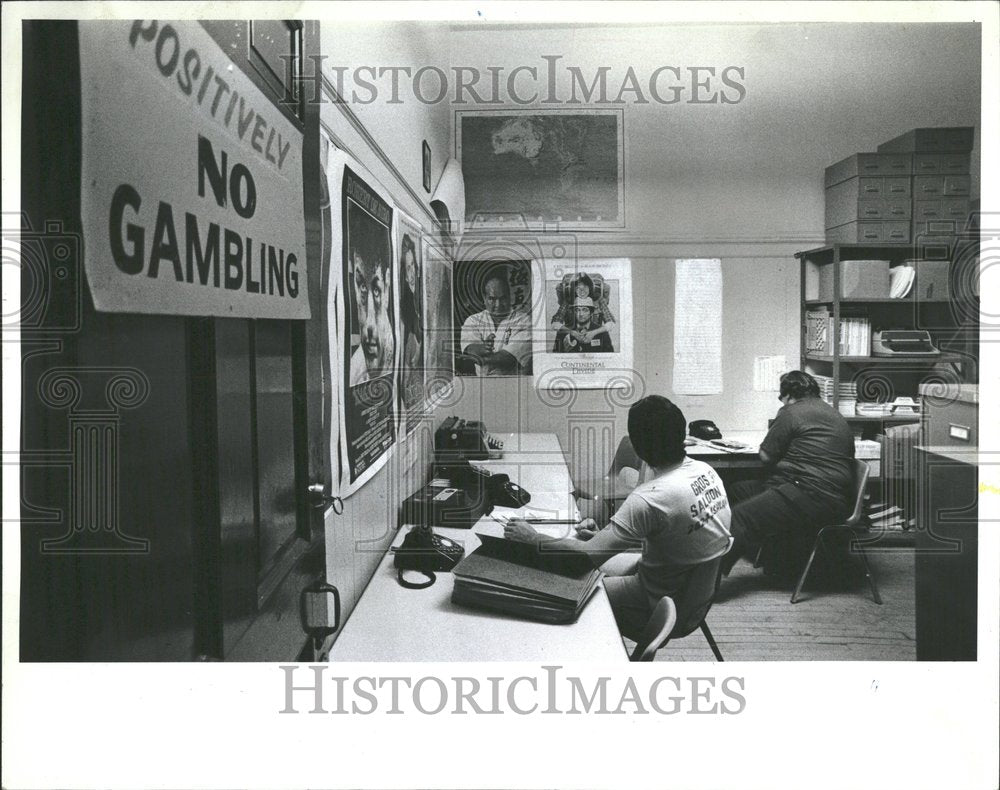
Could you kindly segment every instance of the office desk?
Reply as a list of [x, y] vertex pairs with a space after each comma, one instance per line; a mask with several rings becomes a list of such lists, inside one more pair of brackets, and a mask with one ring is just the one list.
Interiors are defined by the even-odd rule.
[[690, 457], [710, 463], [717, 471], [738, 469], [757, 470], [763, 466], [758, 454], [760, 444], [766, 436], [767, 431], [744, 431], [727, 433], [722, 437], [727, 440], [734, 440], [748, 445], [748, 450], [728, 451], [711, 445], [706, 442], [693, 445], [686, 448], [687, 453]]
[[[333, 646], [330, 661], [567, 661], [626, 662], [627, 657], [602, 584], [573, 624], [564, 625], [543, 624], [457, 606], [450, 601], [454, 581], [451, 573], [439, 573], [433, 586], [419, 590], [405, 589], [398, 584], [391, 551], [382, 560]], [[532, 502], [523, 509], [495, 508], [494, 515], [535, 515], [553, 518], [577, 517], [576, 505], [571, 494], [572, 484], [558, 440], [554, 434], [522, 434], [503, 437], [505, 452], [502, 460], [475, 463], [492, 471], [505, 473], [532, 494]], [[467, 554], [479, 546], [478, 533], [502, 535], [503, 527], [487, 515], [471, 529], [435, 529], [438, 533], [463, 543]], [[398, 547], [408, 527], [400, 528], [392, 544]], [[568, 527], [546, 527], [549, 534], [565, 534]]]

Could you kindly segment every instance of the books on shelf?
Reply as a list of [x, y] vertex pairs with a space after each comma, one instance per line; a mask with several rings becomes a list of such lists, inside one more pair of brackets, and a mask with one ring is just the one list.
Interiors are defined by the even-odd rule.
[[828, 309], [817, 309], [806, 312], [806, 352], [824, 356], [833, 356], [832, 338], [836, 333], [840, 356], [853, 356], [862, 357], [869, 356], [871, 352], [871, 326], [868, 317], [841, 317], [839, 326], [835, 333], [833, 318]]

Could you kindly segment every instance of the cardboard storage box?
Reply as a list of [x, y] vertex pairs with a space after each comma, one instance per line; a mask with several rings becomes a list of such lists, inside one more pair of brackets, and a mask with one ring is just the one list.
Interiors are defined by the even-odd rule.
[[827, 228], [825, 232], [826, 240], [828, 244], [840, 243], [845, 244], [870, 244], [877, 245], [889, 243], [905, 243], [910, 241], [911, 224], [909, 220], [901, 221], [859, 221], [849, 222], [838, 226]]
[[964, 153], [972, 150], [974, 139], [974, 127], [939, 127], [937, 128], [920, 128], [911, 130], [891, 140], [879, 145], [876, 149], [881, 153], [911, 153], [916, 152], [939, 153]]
[[829, 187], [853, 177], [866, 176], [900, 176], [904, 177], [912, 175], [912, 155], [906, 154], [858, 153], [844, 159], [826, 168], [824, 175], [825, 187]]
[[[886, 260], [846, 260], [840, 262], [841, 274], [841, 299], [870, 298], [889, 298], [890, 282], [890, 262]], [[833, 265], [818, 266], [819, 283], [818, 298], [823, 301], [830, 301], [833, 297]]]
[[914, 295], [917, 300], [941, 300], [950, 298], [949, 274], [950, 268], [950, 260], [930, 260], [916, 259], [903, 262], [915, 268]]

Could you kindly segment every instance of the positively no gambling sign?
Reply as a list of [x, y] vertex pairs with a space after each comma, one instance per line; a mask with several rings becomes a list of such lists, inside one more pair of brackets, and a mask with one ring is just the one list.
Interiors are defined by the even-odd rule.
[[309, 318], [302, 184], [302, 134], [196, 22], [145, 21], [97, 21], [79, 22], [82, 102], [82, 206], [86, 273], [96, 308], [101, 311], [262, 318]]

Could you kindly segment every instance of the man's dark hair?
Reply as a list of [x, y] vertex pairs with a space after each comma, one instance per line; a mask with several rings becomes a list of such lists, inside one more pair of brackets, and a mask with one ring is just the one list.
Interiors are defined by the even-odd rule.
[[651, 466], [661, 466], [681, 461], [685, 457], [684, 442], [686, 434], [686, 420], [680, 409], [668, 399], [659, 395], [652, 395], [641, 399], [630, 407], [628, 417], [628, 433], [633, 446], [639, 458]]
[[810, 397], [819, 397], [820, 393], [818, 384], [812, 376], [802, 371], [797, 370], [784, 373], [780, 379], [779, 397], [791, 396], [795, 401]]

